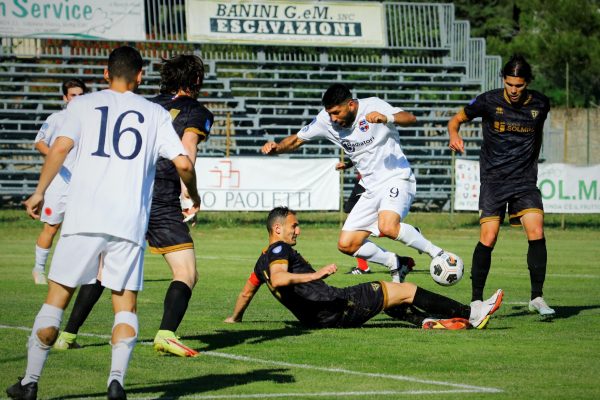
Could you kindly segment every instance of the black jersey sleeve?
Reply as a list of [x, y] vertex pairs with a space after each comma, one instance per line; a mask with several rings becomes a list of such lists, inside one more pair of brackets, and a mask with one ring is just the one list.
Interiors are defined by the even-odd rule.
[[486, 114], [486, 108], [487, 104], [486, 97], [486, 92], [478, 96], [474, 99], [466, 106], [463, 109], [465, 116], [470, 120], [474, 119], [478, 117], [484, 117]]
[[199, 104], [195, 107], [190, 107], [188, 111], [187, 118], [184, 124], [184, 131], [192, 131], [198, 134], [200, 142], [207, 140], [214, 122], [214, 117], [212, 113], [202, 105]]

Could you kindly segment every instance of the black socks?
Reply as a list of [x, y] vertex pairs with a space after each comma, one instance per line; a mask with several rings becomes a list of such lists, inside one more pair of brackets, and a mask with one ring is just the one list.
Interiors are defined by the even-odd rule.
[[469, 319], [470, 315], [470, 307], [468, 306], [446, 297], [429, 291], [423, 288], [417, 287], [412, 304], [416, 307], [435, 317], [447, 318], [458, 317]]
[[478, 242], [473, 253], [471, 273], [472, 287], [472, 301], [483, 300], [483, 292], [491, 264], [491, 255], [494, 247], [488, 247], [480, 242]]
[[164, 305], [164, 312], [159, 330], [167, 330], [175, 332], [181, 322], [186, 311], [193, 291], [184, 283], [180, 281], [172, 281], [165, 296]]
[[93, 284], [82, 285], [80, 288], [67, 324], [64, 331], [69, 333], [76, 334], [87, 318], [103, 292], [104, 288], [99, 280], [98, 280]]
[[531, 288], [531, 298], [532, 300], [537, 297], [541, 297], [543, 294], [543, 285], [545, 280], [547, 261], [547, 252], [545, 238], [543, 238], [536, 240], [530, 240], [527, 256], [527, 263], [530, 274]]

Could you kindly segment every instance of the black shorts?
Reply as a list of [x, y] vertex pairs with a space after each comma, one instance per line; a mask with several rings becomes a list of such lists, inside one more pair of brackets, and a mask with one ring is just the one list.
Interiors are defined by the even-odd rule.
[[365, 192], [365, 188], [361, 185], [360, 186], [359, 181], [357, 181], [354, 186], [352, 191], [350, 195], [344, 204], [343, 211], [346, 213], [350, 213], [360, 198], [363, 193]]
[[187, 224], [183, 222], [183, 217], [179, 202], [172, 202], [166, 203], [153, 201], [151, 208], [149, 223], [146, 236], [149, 246], [150, 252], [156, 254], [164, 254], [187, 249], [193, 249], [194, 245]]
[[499, 221], [503, 223], [508, 203], [509, 223], [514, 226], [521, 225], [520, 218], [527, 213], [535, 213], [544, 214], [542, 198], [540, 190], [533, 184], [524, 184], [521, 186], [508, 186], [497, 183], [482, 183], [480, 189], [479, 204], [480, 224], [489, 221]]
[[359, 327], [382, 311], [387, 300], [387, 294], [382, 283], [375, 281], [348, 287], [341, 289], [341, 294], [346, 301], [346, 305], [344, 309], [337, 312], [335, 318], [327, 318], [328, 324], [321, 327], [350, 328]]

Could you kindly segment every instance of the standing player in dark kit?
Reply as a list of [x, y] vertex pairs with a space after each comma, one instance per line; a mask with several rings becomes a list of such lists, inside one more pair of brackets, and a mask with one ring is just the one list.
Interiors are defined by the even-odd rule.
[[[184, 357], [195, 357], [198, 352], [182, 344], [175, 333], [182, 320], [198, 278], [193, 240], [190, 235], [188, 226], [183, 222], [181, 202], [189, 197], [176, 172], [174, 165], [170, 160], [162, 158], [158, 160], [149, 224], [146, 238], [152, 253], [163, 255], [174, 276], [165, 296], [163, 316], [159, 330], [154, 339], [154, 349], [161, 353], [170, 353]], [[204, 66], [200, 58], [192, 55], [180, 55], [164, 61], [161, 70], [161, 83], [160, 94], [151, 100], [167, 109], [171, 115], [173, 126], [181, 139], [190, 159], [195, 163], [198, 143], [207, 139], [214, 120], [212, 113], [196, 100], [202, 85], [204, 74]], [[75, 341], [77, 332], [102, 293], [102, 285], [98, 282], [95, 284], [82, 286], [69, 321], [55, 347], [61, 349], [78, 347]]]
[[537, 186], [537, 164], [543, 137], [543, 126], [549, 111], [549, 100], [540, 93], [527, 88], [533, 77], [530, 65], [522, 56], [513, 56], [501, 70], [505, 88], [488, 91], [480, 95], [448, 122], [449, 146], [453, 151], [464, 152], [464, 143], [459, 133], [461, 124], [478, 117], [482, 117], [483, 141], [480, 154], [481, 183], [479, 203], [480, 215], [480, 239], [473, 253], [472, 272], [472, 301], [482, 301], [484, 288], [491, 263], [491, 256], [508, 203], [509, 221], [514, 226], [523, 225], [529, 244], [527, 262], [530, 273], [531, 291], [530, 311], [539, 313], [544, 318], [552, 318], [556, 312], [546, 304], [542, 296], [546, 272], [547, 254], [543, 227], [544, 215], [541, 194]]

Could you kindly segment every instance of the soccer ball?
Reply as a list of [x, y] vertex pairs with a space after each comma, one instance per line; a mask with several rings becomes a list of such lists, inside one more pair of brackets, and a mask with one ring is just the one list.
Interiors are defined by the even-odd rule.
[[445, 286], [451, 286], [459, 282], [463, 276], [464, 266], [462, 259], [453, 253], [443, 252], [442, 254], [433, 258], [430, 265], [430, 273], [433, 280], [440, 285]]

